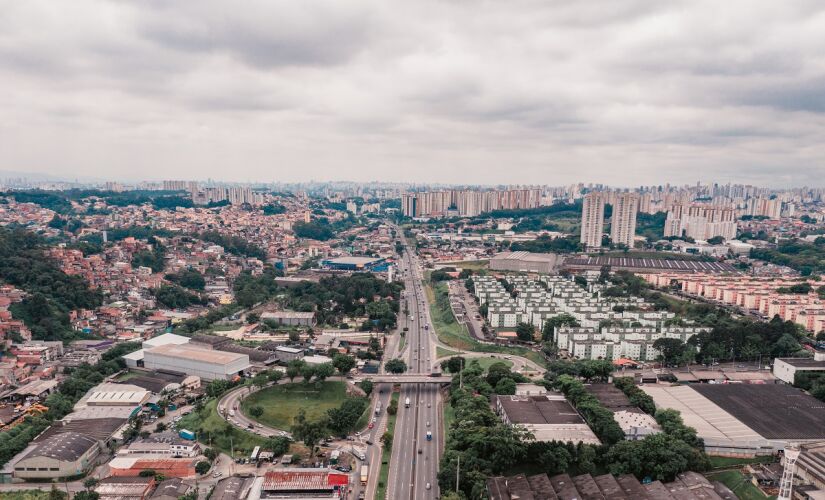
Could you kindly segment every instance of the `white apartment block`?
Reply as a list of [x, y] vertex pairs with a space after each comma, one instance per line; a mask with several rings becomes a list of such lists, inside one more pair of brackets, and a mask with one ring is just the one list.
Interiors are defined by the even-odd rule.
[[604, 230], [604, 208], [605, 202], [603, 194], [599, 192], [590, 192], [583, 198], [582, 215], [581, 242], [586, 248], [597, 248], [601, 247]]
[[616, 200], [613, 206], [611, 221], [611, 240], [613, 244], [622, 244], [630, 248], [634, 247], [634, 241], [639, 200], [638, 194], [632, 193], [621, 193], [616, 196]]

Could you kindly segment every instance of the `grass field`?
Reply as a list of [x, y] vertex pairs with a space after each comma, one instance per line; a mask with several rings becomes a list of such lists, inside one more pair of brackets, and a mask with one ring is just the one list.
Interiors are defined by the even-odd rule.
[[[388, 481], [389, 465], [392, 450], [385, 447], [382, 449], [381, 464], [376, 491], [376, 499], [382, 499], [386, 497], [386, 489]], [[392, 435], [394, 435], [394, 429], [397, 415], [388, 415], [388, 420], [386, 432], [388, 432]], [[394, 391], [391, 397], [397, 403], [401, 394]]]
[[458, 323], [450, 308], [447, 287], [446, 283], [437, 283], [435, 287], [425, 286], [425, 293], [430, 306], [431, 317], [433, 326], [440, 341], [448, 346], [458, 349], [479, 352], [501, 353], [525, 357], [541, 366], [545, 366], [545, 361], [539, 353], [523, 348], [482, 344], [471, 337], [466, 327]]
[[455, 411], [449, 401], [445, 401], [444, 408], [443, 412], [444, 426], [445, 433], [448, 433], [450, 428], [452, 424], [455, 419]]
[[[43, 485], [44, 490], [37, 490], [37, 489], [9, 492], [0, 492], [0, 500], [48, 500], [50, 496], [51, 485]], [[58, 491], [66, 492], [58, 488]]]
[[241, 430], [233, 426], [221, 418], [216, 411], [217, 399], [213, 399], [206, 404], [200, 412], [193, 411], [190, 415], [184, 416], [177, 428], [191, 430], [195, 432], [199, 441], [210, 447], [215, 447], [228, 454], [234, 445], [235, 457], [247, 455], [256, 446], [263, 446], [265, 439], [257, 435]]
[[121, 374], [116, 377], [115, 379], [117, 382], [121, 382], [126, 381], [135, 377], [139, 376], [139, 373], [130, 371]]
[[440, 346], [436, 346], [436, 357], [439, 358], [450, 356], [454, 356], [460, 354], [456, 351], [453, 351], [442, 347]]
[[724, 484], [734, 492], [740, 500], [764, 500], [768, 498], [765, 494], [749, 481], [745, 477], [742, 473], [736, 470], [732, 470], [706, 475], [709, 479], [718, 481]]
[[750, 458], [719, 457], [712, 456], [709, 458], [712, 468], [722, 468], [738, 466], [743, 466], [747, 464], [760, 463], [773, 463], [775, 460], [773, 456], [769, 456]]
[[264, 410], [263, 416], [255, 419], [266, 425], [279, 429], [288, 430], [292, 427], [294, 418], [300, 409], [304, 410], [308, 420], [316, 420], [325, 415], [329, 409], [340, 406], [347, 397], [346, 383], [337, 381], [324, 381], [318, 389], [315, 383], [306, 384], [302, 382], [268, 387], [249, 396], [240, 405], [245, 415], [251, 417], [248, 410], [254, 406], [261, 406]]

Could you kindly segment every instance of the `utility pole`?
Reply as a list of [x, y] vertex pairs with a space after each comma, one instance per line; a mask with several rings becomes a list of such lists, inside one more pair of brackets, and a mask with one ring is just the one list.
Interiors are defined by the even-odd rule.
[[457, 461], [456, 482], [456, 493], [458, 494], [459, 490], [460, 470], [460, 453], [457, 457]]

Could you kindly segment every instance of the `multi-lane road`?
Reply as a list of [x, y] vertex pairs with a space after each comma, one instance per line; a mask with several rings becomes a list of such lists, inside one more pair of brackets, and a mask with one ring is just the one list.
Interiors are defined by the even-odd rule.
[[[439, 388], [437, 384], [404, 384], [401, 390], [390, 465], [387, 498], [406, 500], [438, 498], [437, 476], [439, 459], [443, 446], [443, 435], [440, 406]], [[422, 273], [416, 258], [404, 243], [404, 253], [399, 263], [399, 269], [405, 281], [405, 297], [409, 318], [409, 330], [406, 334], [406, 349], [403, 354], [408, 366], [408, 373], [429, 374], [435, 357], [435, 346], [431, 335], [432, 329], [427, 303], [422, 284]], [[402, 309], [401, 322], [407, 325]], [[431, 433], [433, 439], [427, 440], [427, 432]], [[407, 399], [410, 404], [406, 407]]]

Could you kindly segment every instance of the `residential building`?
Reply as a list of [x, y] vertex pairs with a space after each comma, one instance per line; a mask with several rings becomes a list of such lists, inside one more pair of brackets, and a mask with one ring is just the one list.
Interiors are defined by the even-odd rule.
[[586, 195], [583, 200], [582, 210], [581, 231], [581, 243], [587, 248], [599, 248], [602, 244], [602, 239], [604, 232], [604, 208], [605, 202], [602, 193], [596, 192], [591, 192]]
[[629, 248], [633, 248], [634, 242], [639, 199], [637, 194], [633, 193], [621, 193], [616, 195], [616, 199], [613, 207], [611, 219], [611, 242], [615, 245], [624, 245]]

